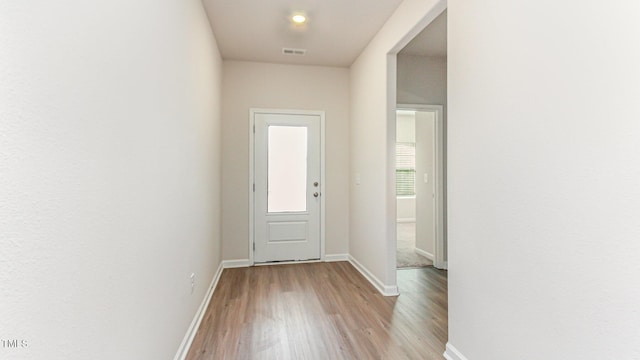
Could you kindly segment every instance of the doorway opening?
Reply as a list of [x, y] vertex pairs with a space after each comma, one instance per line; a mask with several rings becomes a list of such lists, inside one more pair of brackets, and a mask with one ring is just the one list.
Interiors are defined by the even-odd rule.
[[[441, 216], [438, 212], [439, 200], [438, 191], [442, 184], [439, 180], [442, 171], [439, 166], [441, 162], [437, 148], [440, 142], [437, 138], [439, 128], [438, 119], [442, 118], [442, 106], [436, 106], [402, 105], [402, 109], [398, 109], [396, 113], [396, 175], [397, 227], [397, 249], [396, 260], [398, 269], [417, 268], [433, 266], [436, 258], [436, 243], [441, 231], [438, 227], [438, 223]], [[440, 244], [438, 250], [443, 249]]]
[[446, 238], [446, 119], [447, 93], [447, 12], [445, 8], [424, 29], [408, 40], [395, 56], [396, 78], [396, 192], [396, 268], [401, 269], [433, 266], [439, 269], [447, 269]]
[[[397, 183], [403, 182], [395, 164], [401, 162], [394, 156], [401, 153], [399, 148], [393, 149], [393, 138], [401, 135], [402, 120], [398, 120], [399, 114], [408, 113], [414, 116], [415, 128], [415, 165], [413, 169], [415, 193], [415, 233], [412, 228], [402, 229], [402, 219], [411, 219], [412, 215], [407, 216], [400, 198], [389, 203], [396, 207], [396, 218], [388, 217], [390, 228], [398, 231], [389, 238], [389, 248], [393, 249], [401, 245], [406, 234], [415, 235], [414, 253], [419, 254], [425, 244], [421, 234], [426, 233], [436, 237], [431, 248], [434, 252], [421, 255], [432, 255], [433, 266], [418, 268], [397, 268], [397, 262], [389, 261], [389, 267], [397, 282], [403, 279], [421, 277], [433, 281], [438, 278], [442, 279], [443, 294], [447, 293], [447, 251], [446, 186], [447, 182], [446, 169], [447, 77], [447, 2], [438, 0], [433, 8], [396, 45], [388, 54], [388, 70], [389, 84], [395, 84], [395, 88], [391, 88], [387, 99], [389, 107], [387, 128], [389, 132], [395, 131], [387, 148], [390, 163], [394, 165], [388, 167], [387, 176], [392, 176], [395, 171]], [[433, 142], [427, 149], [420, 145], [418, 125], [432, 124]], [[419, 156], [427, 157], [432, 156], [433, 166], [430, 170], [425, 166], [421, 167]], [[445, 351], [448, 334], [445, 323], [441, 335], [441, 350]], [[431, 202], [419, 200], [421, 192], [428, 196], [430, 190], [432, 195]], [[438, 296], [437, 290], [431, 289], [424, 294], [428, 296]], [[445, 313], [447, 306], [447, 299], [445, 295], [442, 304]], [[400, 254], [396, 251], [391, 253], [390, 258], [398, 258]], [[420, 122], [426, 118], [431, 118], [429, 122]], [[425, 208], [417, 203], [428, 204]], [[399, 293], [403, 294], [403, 289], [399, 287]], [[393, 220], [400, 228], [394, 227]]]

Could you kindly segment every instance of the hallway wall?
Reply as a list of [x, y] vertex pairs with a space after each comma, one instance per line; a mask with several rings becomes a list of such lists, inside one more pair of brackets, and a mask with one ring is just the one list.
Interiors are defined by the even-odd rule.
[[472, 360], [597, 359], [640, 359], [640, 288], [638, 284], [640, 269], [640, 120], [640, 44], [638, 40], [640, 3], [631, 1], [583, 2], [488, 0], [449, 0], [449, 343], [460, 353]]
[[349, 74], [347, 68], [290, 65], [235, 61], [224, 61], [223, 92], [223, 211], [223, 256], [225, 260], [248, 260], [249, 223], [249, 108], [324, 110], [326, 126], [326, 182], [325, 186], [326, 216], [326, 254], [348, 254], [349, 216], [348, 170], [349, 166], [348, 148], [349, 130]]
[[396, 55], [389, 55], [394, 49], [418, 23], [425, 20], [425, 16], [433, 19], [444, 10], [445, 4], [436, 0], [404, 0], [398, 8], [351, 66], [350, 77], [351, 111], [350, 134], [350, 232], [349, 253], [376, 279], [380, 288], [389, 295], [396, 293], [396, 215], [395, 170], [389, 164], [395, 163], [395, 121], [389, 120], [395, 118], [396, 96]]
[[[221, 59], [200, 1], [113, 0], [104, 2], [60, 1], [0, 1], [0, 250], [0, 338], [24, 340], [27, 347], [0, 347], [1, 359], [40, 359], [63, 360], [106, 359], [169, 359], [174, 356], [211, 282], [220, 261], [220, 97]], [[190, 273], [196, 273], [195, 288], [191, 294]]]
[[[435, 151], [436, 147], [435, 140], [435, 130], [436, 112], [418, 111], [416, 115], [416, 248], [421, 250], [435, 257], [436, 230], [436, 199], [435, 172], [436, 166]], [[425, 175], [427, 179], [425, 183]]]

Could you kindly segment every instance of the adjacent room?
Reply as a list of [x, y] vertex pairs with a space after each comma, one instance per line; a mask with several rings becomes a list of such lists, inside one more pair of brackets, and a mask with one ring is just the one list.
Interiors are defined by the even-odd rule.
[[396, 182], [397, 204], [397, 269], [406, 269], [433, 266], [435, 257], [436, 223], [435, 150], [435, 123], [436, 111], [397, 110], [396, 149]]

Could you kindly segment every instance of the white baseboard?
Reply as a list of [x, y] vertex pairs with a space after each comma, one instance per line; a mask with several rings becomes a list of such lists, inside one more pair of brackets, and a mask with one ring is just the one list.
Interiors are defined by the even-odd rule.
[[348, 261], [349, 261], [349, 254], [327, 254], [326, 256], [325, 254], [324, 261], [327, 262]]
[[432, 261], [434, 261], [435, 257], [434, 255], [430, 253], [418, 248], [414, 248], [414, 251], [418, 254]]
[[395, 296], [399, 295], [398, 288], [397, 286], [391, 286], [385, 285], [377, 278], [367, 269], [354, 258], [353, 256], [349, 255], [349, 261], [369, 282], [384, 296]]
[[206, 311], [219, 280], [223, 270], [223, 262], [221, 262], [218, 268], [207, 292], [196, 313], [174, 358], [174, 360], [183, 360], [185, 359]]
[[446, 345], [446, 350], [443, 355], [447, 360], [468, 360], [465, 356], [452, 345], [448, 342]]
[[398, 222], [396, 223], [414, 223], [416, 222], [416, 218], [399, 218], [395, 220]]
[[250, 263], [249, 259], [240, 259], [236, 260], [224, 260], [222, 263], [224, 268], [234, 268], [249, 267]]

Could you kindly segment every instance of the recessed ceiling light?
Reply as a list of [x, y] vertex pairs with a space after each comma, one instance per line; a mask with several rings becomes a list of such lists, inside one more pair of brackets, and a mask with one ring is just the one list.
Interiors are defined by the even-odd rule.
[[292, 21], [297, 24], [301, 24], [305, 23], [307, 19], [306, 18], [304, 15], [300, 14], [294, 14], [291, 18]]

